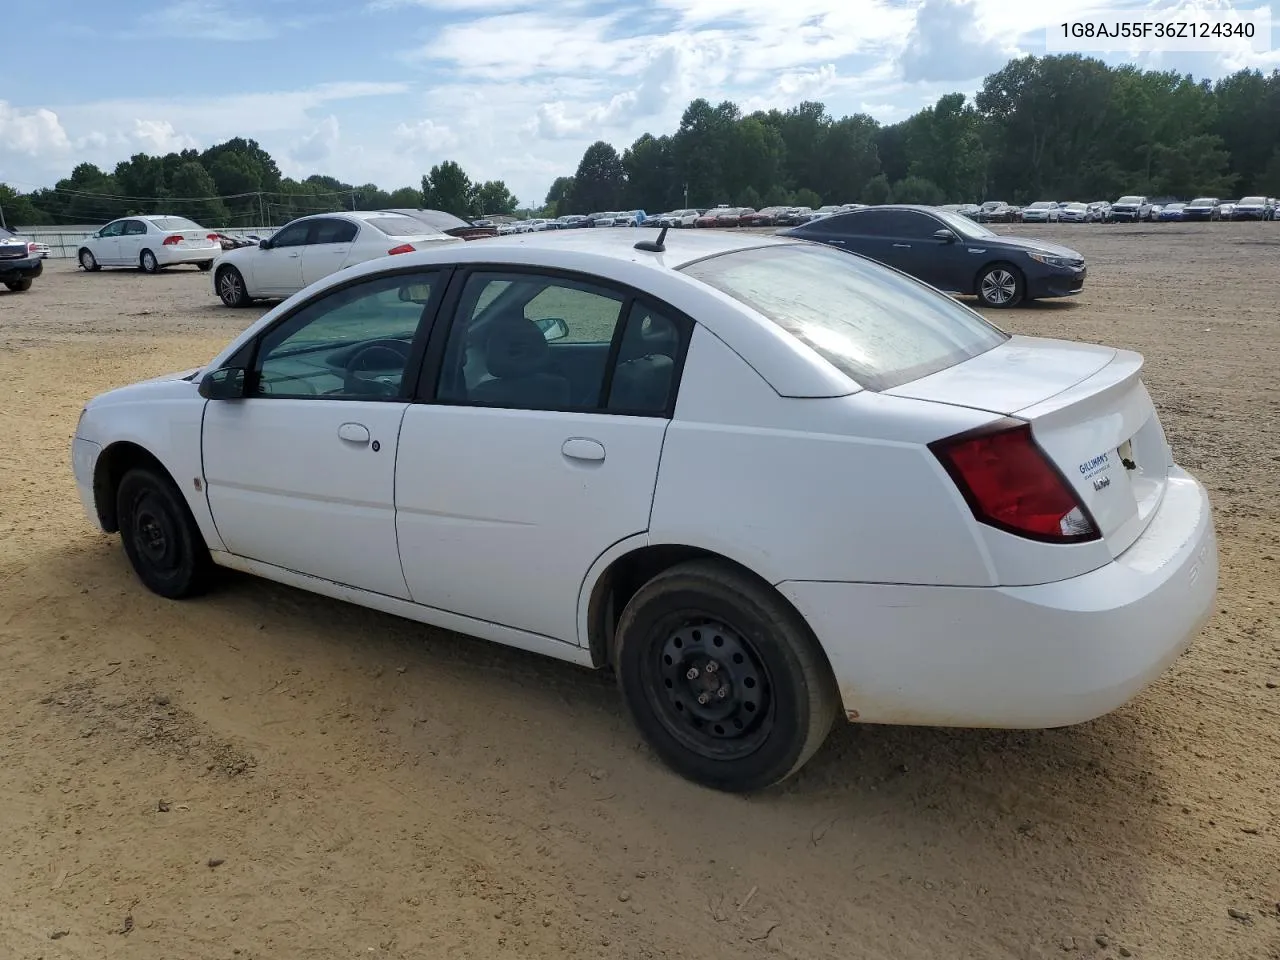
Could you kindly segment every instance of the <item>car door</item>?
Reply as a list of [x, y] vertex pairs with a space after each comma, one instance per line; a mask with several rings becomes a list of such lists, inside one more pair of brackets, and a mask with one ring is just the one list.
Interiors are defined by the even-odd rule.
[[[890, 236], [890, 265], [895, 267], [944, 291], [952, 292], [967, 291], [972, 288], [974, 272], [980, 264], [974, 261], [975, 255], [969, 252], [969, 245], [942, 221], [925, 212], [912, 210], [887, 211]], [[947, 230], [950, 236], [944, 238], [937, 235], [940, 230]]]
[[203, 422], [202, 447], [206, 496], [217, 530], [231, 553], [331, 581], [401, 599], [409, 598], [397, 551], [394, 494], [397, 442], [428, 329], [441, 292], [440, 272], [403, 270], [369, 277], [311, 299], [262, 334], [243, 354], [245, 398], [207, 401]]
[[306, 286], [341, 269], [346, 264], [360, 228], [354, 222], [334, 217], [311, 220], [311, 230], [306, 243], [302, 248], [301, 266], [302, 286]]
[[253, 258], [253, 270], [254, 278], [251, 282], [254, 295], [286, 297], [302, 289], [302, 255], [311, 231], [311, 219], [289, 223], [270, 238], [266, 247], [259, 246]]
[[797, 235], [820, 242], [885, 263], [891, 259], [891, 244], [888, 228], [887, 211], [870, 209], [845, 213], [838, 216], [812, 220], [798, 228]]
[[120, 251], [120, 238], [126, 221], [118, 220], [108, 224], [86, 242], [86, 246], [100, 265], [117, 265], [121, 262]]
[[647, 530], [663, 439], [674, 401], [681, 352], [688, 339], [688, 321], [612, 286], [549, 274], [477, 270], [459, 278], [445, 310], [454, 320], [438, 326], [429, 352], [440, 355], [435, 376], [424, 377], [423, 399], [406, 413], [397, 460], [396, 499], [400, 554], [410, 594], [416, 603], [576, 644], [578, 594], [591, 564], [614, 543]]
[[144, 247], [148, 230], [147, 222], [137, 219], [124, 220], [117, 248], [119, 264], [135, 266], [139, 264], [141, 253]]

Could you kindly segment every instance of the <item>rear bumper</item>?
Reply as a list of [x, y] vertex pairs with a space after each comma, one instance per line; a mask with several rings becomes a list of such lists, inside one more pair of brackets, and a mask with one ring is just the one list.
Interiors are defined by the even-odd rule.
[[20, 259], [12, 259], [0, 260], [0, 282], [27, 279], [33, 279], [42, 275], [44, 267], [43, 260], [39, 255]]
[[174, 247], [162, 247], [155, 251], [158, 263], [165, 266], [213, 261], [222, 254], [221, 245], [211, 247], [191, 249]]
[[1116, 560], [1085, 575], [1060, 582], [1025, 587], [981, 588], [788, 581], [778, 586], [804, 616], [823, 645], [835, 673], [848, 717], [862, 722], [966, 727], [1043, 728], [1081, 723], [1117, 709], [1161, 676], [1197, 635], [1213, 613], [1218, 577], [1216, 536], [1207, 492], [1196, 480], [1175, 467], [1159, 510], [1141, 537]]

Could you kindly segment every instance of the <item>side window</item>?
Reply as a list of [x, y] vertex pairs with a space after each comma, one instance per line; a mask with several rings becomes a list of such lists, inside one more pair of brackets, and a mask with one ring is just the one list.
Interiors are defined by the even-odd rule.
[[125, 223], [124, 221], [119, 221], [109, 224], [100, 231], [100, 237], [105, 238], [116, 237], [121, 236]]
[[312, 244], [325, 244], [348, 243], [355, 239], [358, 229], [356, 225], [348, 221], [335, 219], [325, 219], [313, 222], [313, 231], [310, 242]]
[[891, 229], [894, 236], [912, 239], [931, 239], [934, 233], [943, 227], [941, 223], [926, 214], [910, 211], [896, 211], [890, 214], [892, 221]]
[[812, 222], [812, 228], [821, 233], [848, 234], [876, 236], [888, 235], [889, 231], [887, 213], [883, 211], [867, 211], [837, 215]]
[[663, 313], [633, 302], [623, 333], [606, 406], [608, 413], [663, 414], [668, 410], [676, 387], [676, 361], [680, 351], [682, 325]]
[[254, 367], [253, 395], [267, 397], [346, 399], [399, 399], [413, 341], [426, 314], [437, 282], [437, 274], [426, 272], [376, 278], [336, 291], [310, 303], [261, 338]]
[[[573, 280], [524, 274], [474, 273], [468, 279], [446, 344], [436, 399], [443, 401], [525, 409], [599, 410], [614, 336], [626, 297], [613, 291]], [[489, 288], [502, 285], [496, 294]]]
[[147, 228], [144, 222], [136, 220], [130, 220], [125, 222], [123, 231], [123, 235], [130, 236], [145, 235], [147, 232]]
[[311, 220], [306, 222], [289, 224], [280, 230], [272, 239], [272, 247], [291, 247], [303, 245], [307, 242], [307, 236], [311, 228]]

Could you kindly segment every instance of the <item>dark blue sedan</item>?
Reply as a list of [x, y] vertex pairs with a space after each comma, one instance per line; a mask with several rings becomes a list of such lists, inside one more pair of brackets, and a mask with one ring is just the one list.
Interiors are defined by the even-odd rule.
[[1040, 240], [1000, 235], [965, 217], [928, 207], [905, 205], [882, 205], [835, 215], [785, 230], [778, 234], [827, 244], [886, 264], [946, 292], [977, 296], [984, 306], [1006, 309], [1026, 300], [1070, 296], [1081, 292], [1087, 271], [1083, 256], [1070, 248]]

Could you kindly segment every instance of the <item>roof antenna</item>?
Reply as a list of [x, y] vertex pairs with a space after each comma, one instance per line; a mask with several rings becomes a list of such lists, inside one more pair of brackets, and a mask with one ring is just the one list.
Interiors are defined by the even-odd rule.
[[634, 245], [634, 249], [660, 253], [665, 251], [664, 241], [669, 227], [664, 225], [661, 229], [657, 238], [655, 241], [643, 240], [638, 242]]

